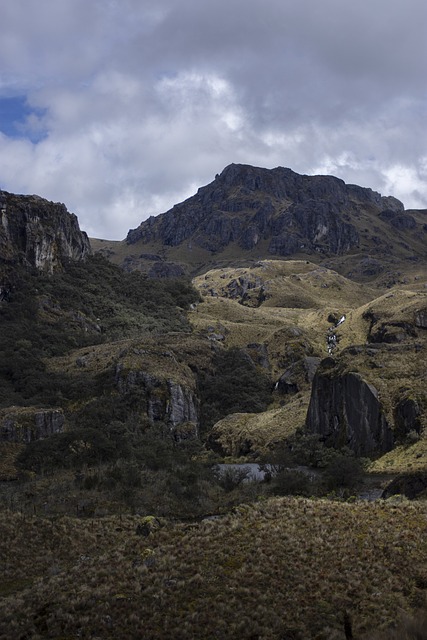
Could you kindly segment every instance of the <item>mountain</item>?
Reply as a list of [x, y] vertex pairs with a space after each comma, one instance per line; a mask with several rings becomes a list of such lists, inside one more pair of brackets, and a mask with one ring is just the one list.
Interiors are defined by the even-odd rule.
[[[399, 201], [327, 176], [300, 176], [289, 169], [268, 170], [233, 164], [191, 198], [130, 232], [125, 242], [89, 241], [64, 205], [1, 192], [0, 263], [0, 549], [3, 577], [0, 587], [0, 638], [58, 637], [247, 638], [372, 638], [372, 629], [384, 632], [377, 637], [421, 637], [425, 613], [398, 626], [398, 611], [412, 612], [425, 605], [427, 562], [425, 539], [425, 500], [427, 493], [427, 276], [425, 256], [425, 211], [405, 211]], [[251, 478], [253, 468], [264, 481]]]
[[422, 211], [405, 211], [402, 203], [392, 196], [384, 197], [370, 189], [348, 184], [333, 176], [312, 176], [300, 175], [287, 168], [266, 169], [233, 164], [224, 169], [209, 185], [200, 188], [196, 194], [163, 214], [149, 218], [128, 233], [123, 243], [93, 243], [94, 247], [108, 253], [109, 257], [129, 269], [142, 269], [154, 276], [201, 272], [215, 265], [244, 263], [263, 258], [305, 258], [335, 269], [349, 278], [369, 280], [380, 277], [383, 281], [397, 279], [402, 264], [421, 264], [426, 257], [427, 215]]

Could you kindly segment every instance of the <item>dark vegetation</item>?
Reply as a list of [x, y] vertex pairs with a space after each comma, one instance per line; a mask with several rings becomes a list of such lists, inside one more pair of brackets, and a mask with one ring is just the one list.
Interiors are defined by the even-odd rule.
[[271, 382], [268, 376], [259, 370], [248, 355], [240, 349], [232, 348], [225, 351], [218, 351], [213, 360], [213, 371], [200, 375], [199, 384], [199, 393], [201, 401], [201, 413], [200, 418], [201, 430], [206, 433], [216, 422], [229, 414], [241, 412], [248, 412], [255, 413], [265, 411], [271, 400]]
[[28, 271], [18, 267], [7, 276], [8, 286], [7, 301], [0, 302], [0, 406], [44, 404], [56, 404], [58, 395], [75, 396], [83, 391], [84, 383], [77, 390], [70, 381], [47, 374], [44, 359], [53, 356], [62, 355], [72, 349], [108, 341], [134, 337], [142, 332], [161, 333], [168, 331], [189, 331], [187, 320], [179, 308], [187, 308], [190, 303], [198, 299], [198, 295], [190, 283], [183, 280], [169, 280], [153, 281], [136, 272], [125, 273], [98, 254], [83, 263], [69, 262], [64, 271], [50, 276]]

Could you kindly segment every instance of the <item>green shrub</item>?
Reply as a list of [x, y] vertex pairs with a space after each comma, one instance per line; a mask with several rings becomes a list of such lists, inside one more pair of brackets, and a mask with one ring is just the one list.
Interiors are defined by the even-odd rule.
[[328, 490], [334, 490], [338, 488], [353, 489], [357, 487], [363, 476], [363, 467], [361, 462], [359, 459], [347, 454], [336, 452], [325, 468], [324, 474]]
[[46, 373], [45, 358], [62, 355], [73, 349], [110, 340], [138, 336], [143, 332], [190, 331], [189, 324], [178, 307], [187, 307], [199, 297], [189, 280], [169, 280], [153, 281], [136, 272], [127, 273], [97, 254], [83, 262], [69, 261], [64, 270], [50, 276], [19, 267], [3, 275], [10, 291], [7, 301], [0, 302], [0, 406], [40, 404], [56, 404], [59, 395], [74, 399], [89, 395], [83, 373], [79, 380]]
[[314, 494], [314, 487], [308, 474], [295, 469], [281, 469], [272, 479], [270, 486], [270, 491], [275, 495], [290, 495], [309, 496]]
[[60, 468], [73, 468], [78, 469], [88, 465], [94, 465], [114, 459], [117, 454], [113, 443], [98, 430], [94, 429], [75, 429], [64, 433], [56, 434], [45, 439], [29, 443], [20, 454], [17, 461], [20, 468], [38, 473], [48, 473]]
[[245, 352], [237, 348], [233, 348], [217, 353], [214, 359], [212, 372], [203, 374], [199, 377], [199, 391], [201, 402], [200, 422], [202, 431], [206, 431], [219, 420], [229, 414], [240, 412], [260, 412], [265, 411], [271, 399], [271, 383], [269, 378], [264, 372], [260, 371]]

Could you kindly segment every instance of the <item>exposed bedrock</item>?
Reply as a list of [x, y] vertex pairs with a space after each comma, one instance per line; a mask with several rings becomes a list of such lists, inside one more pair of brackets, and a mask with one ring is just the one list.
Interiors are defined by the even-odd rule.
[[374, 457], [383, 454], [392, 449], [394, 441], [393, 432], [388, 423], [374, 386], [365, 381], [359, 373], [349, 372], [342, 375], [333, 375], [329, 369], [320, 368], [315, 375], [313, 381], [311, 398], [307, 415], [306, 426], [309, 431], [320, 435], [327, 445], [337, 448], [346, 446], [359, 456]]

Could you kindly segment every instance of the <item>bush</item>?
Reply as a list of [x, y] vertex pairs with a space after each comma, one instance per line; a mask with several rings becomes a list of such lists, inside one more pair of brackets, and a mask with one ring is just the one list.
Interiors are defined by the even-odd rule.
[[325, 468], [324, 475], [328, 489], [333, 490], [340, 488], [353, 489], [357, 487], [363, 476], [363, 467], [361, 461], [354, 457], [340, 453], [336, 453], [329, 462]]
[[249, 412], [253, 413], [265, 411], [271, 400], [271, 383], [269, 378], [264, 372], [260, 371], [245, 352], [237, 348], [232, 348], [228, 350], [219, 352], [214, 359], [212, 372], [208, 374], [202, 374], [199, 379], [199, 391], [201, 402], [200, 422], [202, 431], [206, 431], [219, 420], [229, 414], [240, 412]]
[[270, 491], [275, 495], [292, 495], [309, 496], [313, 494], [313, 486], [307, 473], [293, 469], [283, 469], [276, 474], [272, 479], [270, 487]]
[[136, 272], [128, 273], [115, 266], [98, 254], [83, 262], [69, 262], [63, 271], [51, 275], [35, 272], [19, 267], [3, 276], [10, 293], [7, 300], [0, 303], [0, 406], [39, 404], [54, 404], [60, 390], [66, 398], [74, 383], [64, 376], [46, 375], [44, 362], [47, 357], [64, 355], [69, 350], [113, 339], [131, 338], [145, 331], [160, 333], [168, 331], [190, 331], [189, 324], [178, 307], [188, 307], [190, 303], [198, 300], [198, 294], [188, 281], [167, 280], [153, 281]]
[[99, 431], [95, 429], [75, 429], [64, 433], [52, 435], [48, 438], [29, 443], [18, 457], [17, 462], [20, 468], [38, 473], [48, 473], [60, 468], [81, 468], [86, 465], [93, 465], [112, 460], [117, 456], [116, 450], [113, 443], [109, 440]]
[[251, 474], [250, 467], [237, 467], [231, 466], [228, 468], [218, 468], [215, 475], [216, 475], [217, 482], [222, 489], [226, 492], [230, 492], [237, 488], [246, 480], [250, 479]]

